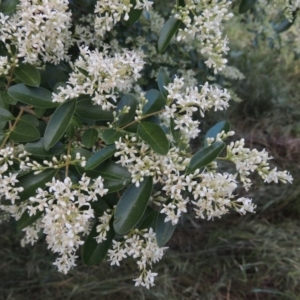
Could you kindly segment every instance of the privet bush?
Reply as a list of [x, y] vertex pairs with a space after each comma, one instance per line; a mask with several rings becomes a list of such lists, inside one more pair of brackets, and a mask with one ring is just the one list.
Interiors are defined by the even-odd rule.
[[[254, 1], [182, 0], [165, 2], [141, 0], [81, 0], [2, 0], [0, 8], [0, 85], [1, 89], [0, 108], [0, 192], [2, 219], [10, 215], [17, 220], [17, 228], [25, 233], [22, 244], [34, 244], [43, 232], [49, 249], [58, 255], [54, 264], [60, 272], [67, 273], [74, 266], [81, 246], [83, 260], [87, 265], [98, 264], [104, 257], [113, 265], [119, 265], [124, 258], [133, 257], [140, 273], [134, 281], [137, 286], [153, 287], [156, 273], [152, 272], [152, 265], [161, 259], [166, 249], [165, 245], [172, 235], [181, 216], [190, 206], [196, 217], [209, 220], [232, 211], [242, 214], [256, 210], [251, 199], [236, 196], [236, 190], [240, 185], [247, 190], [252, 186], [250, 174], [256, 171], [266, 183], [292, 182], [292, 176], [286, 171], [279, 171], [269, 166], [270, 157], [266, 151], [246, 148], [243, 139], [225, 143], [234, 134], [228, 121], [220, 121], [205, 134], [202, 147], [196, 151], [190, 147], [191, 140], [199, 136], [202, 121], [207, 111], [225, 110], [234, 94], [221, 85], [226, 78], [239, 79], [244, 77], [237, 69], [227, 65], [228, 41], [224, 33], [223, 23], [231, 18], [241, 18], [237, 13], [256, 13]], [[287, 5], [284, 27], [281, 31], [289, 28], [299, 4]], [[225, 172], [218, 167], [223, 160], [235, 164], [235, 172]], [[260, 7], [268, 5], [260, 0]], [[272, 27], [279, 32], [277, 23]]]

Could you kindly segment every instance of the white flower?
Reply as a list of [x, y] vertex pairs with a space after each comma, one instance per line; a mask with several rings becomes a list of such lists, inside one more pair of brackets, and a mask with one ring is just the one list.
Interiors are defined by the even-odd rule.
[[68, 0], [49, 0], [33, 1], [21, 0], [17, 8], [17, 12], [4, 22], [1, 13], [1, 22], [2, 24], [0, 28], [1, 40], [6, 43], [8, 41], [15, 45], [17, 50], [17, 56], [23, 58], [25, 62], [32, 64], [38, 64], [42, 61], [57, 64], [62, 60], [68, 60], [67, 50], [72, 44], [71, 32], [69, 30], [71, 26], [71, 14], [68, 8]]
[[131, 89], [132, 85], [140, 76], [139, 72], [141, 71], [144, 65], [143, 57], [143, 53], [126, 50], [124, 50], [122, 54], [118, 53], [111, 57], [108, 54], [107, 49], [100, 53], [98, 50], [92, 51], [88, 50], [88, 48], [80, 47], [80, 56], [75, 62], [73, 66], [73, 71], [71, 74], [66, 87], [60, 87], [60, 92], [57, 94], [53, 94], [53, 102], [63, 102], [69, 99], [75, 98], [81, 95], [87, 95], [91, 96], [92, 100], [95, 105], [101, 105], [103, 110], [109, 110], [116, 106], [107, 100], [112, 99], [115, 103], [118, 92], [127, 92]]

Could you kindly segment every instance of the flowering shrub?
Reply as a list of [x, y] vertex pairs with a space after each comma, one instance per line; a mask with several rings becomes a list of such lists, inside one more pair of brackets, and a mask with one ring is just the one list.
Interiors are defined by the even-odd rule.
[[[243, 79], [243, 74], [227, 64], [228, 39], [224, 34], [223, 23], [236, 15], [236, 4], [226, 0], [176, 1], [170, 9], [170, 16], [166, 21], [159, 13], [159, 4], [144, 0], [69, 1], [65, 0], [3, 0], [0, 7], [0, 84], [1, 88], [0, 109], [0, 207], [6, 216], [10, 215], [17, 220], [17, 227], [25, 233], [22, 245], [35, 243], [43, 231], [49, 249], [58, 255], [54, 264], [60, 272], [67, 273], [76, 263], [79, 247], [83, 244], [82, 257], [87, 265], [97, 264], [106, 257], [112, 265], [119, 265], [123, 259], [130, 256], [136, 261], [140, 274], [134, 281], [137, 286], [153, 287], [156, 274], [151, 271], [152, 265], [161, 259], [166, 249], [165, 245], [171, 237], [180, 218], [191, 206], [196, 218], [211, 220], [232, 211], [242, 214], [256, 211], [251, 199], [236, 196], [236, 190], [240, 186], [247, 190], [251, 188], [251, 173], [256, 172], [266, 182], [293, 182], [290, 173], [270, 167], [268, 152], [245, 147], [244, 139], [228, 142], [234, 134], [228, 121], [220, 121], [206, 133], [201, 150], [195, 151], [190, 146], [191, 140], [199, 136], [201, 129], [200, 121], [209, 110], [217, 111], [227, 109], [234, 93], [216, 83], [216, 78]], [[249, 13], [255, 1], [242, 1], [238, 5], [239, 13]], [[220, 166], [224, 160], [235, 165], [235, 171], [225, 171]], [[289, 23], [299, 5], [299, 1], [288, 9]], [[196, 62], [198, 71], [191, 65]]]

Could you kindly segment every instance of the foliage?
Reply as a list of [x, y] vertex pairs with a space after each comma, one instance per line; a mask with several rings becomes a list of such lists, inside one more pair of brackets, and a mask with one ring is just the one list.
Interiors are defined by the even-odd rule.
[[[159, 5], [152, 10], [152, 1], [84, 1], [47, 1], [23, 1], [1, 3], [1, 58], [0, 62], [1, 84], [0, 184], [1, 209], [10, 214], [18, 221], [17, 227], [26, 233], [21, 244], [37, 242], [40, 230], [45, 234], [48, 248], [59, 255], [54, 262], [60, 272], [67, 273], [76, 263], [77, 251], [83, 243], [83, 258], [86, 265], [97, 264], [106, 256], [112, 265], [119, 265], [120, 261], [129, 256], [135, 259], [141, 273], [134, 284], [148, 287], [153, 286], [156, 273], [151, 271], [152, 264], [161, 259], [166, 249], [164, 245], [170, 238], [182, 214], [191, 206], [196, 213], [196, 218], [211, 219], [222, 216], [231, 210], [243, 214], [254, 211], [255, 206], [249, 197], [235, 198], [235, 190], [241, 185], [247, 192], [252, 185], [250, 174], [256, 171], [265, 182], [292, 182], [289, 172], [269, 168], [270, 157], [266, 151], [246, 148], [244, 138], [224, 144], [234, 134], [227, 121], [221, 121], [209, 130], [202, 143], [203, 147], [197, 152], [192, 149], [191, 140], [199, 136], [201, 120], [209, 110], [226, 110], [231, 96], [221, 80], [243, 78], [239, 71], [227, 66], [227, 59], [223, 57], [229, 49], [227, 39], [224, 35], [223, 23], [234, 16], [235, 7], [230, 1], [177, 1], [170, 5], [171, 15], [165, 19], [159, 15]], [[249, 15], [256, 12], [253, 4], [243, 0], [239, 4], [239, 12]], [[278, 34], [289, 27], [281, 24], [274, 26], [274, 33]], [[234, 163], [235, 169], [223, 170], [223, 161]], [[288, 22], [293, 23], [294, 19], [287, 13]], [[296, 14], [297, 4], [290, 10]]]

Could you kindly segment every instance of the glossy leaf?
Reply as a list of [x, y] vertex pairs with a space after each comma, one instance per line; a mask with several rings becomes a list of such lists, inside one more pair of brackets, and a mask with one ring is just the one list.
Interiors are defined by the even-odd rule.
[[119, 164], [115, 162], [111, 161], [107, 161], [99, 166], [97, 169], [102, 177], [106, 179], [122, 179], [124, 180], [131, 179], [131, 175], [127, 168], [125, 167], [123, 167]]
[[277, 33], [281, 33], [288, 30], [293, 24], [295, 19], [294, 17], [293, 22], [291, 22], [288, 20], [287, 19], [278, 24], [274, 26], [274, 28]]
[[104, 211], [107, 211], [105, 210], [110, 209], [109, 205], [105, 202], [103, 198], [98, 198], [98, 200], [97, 201], [93, 201], [89, 202], [92, 208], [97, 216], [102, 216]]
[[46, 150], [48, 150], [55, 145], [64, 134], [72, 118], [76, 108], [76, 101], [72, 100], [68, 100], [70, 101], [65, 102], [58, 107], [52, 116], [48, 124], [47, 125], [44, 136], [44, 145]]
[[7, 123], [7, 121], [0, 121], [0, 131], [2, 136], [3, 134], [2, 130], [6, 127]]
[[165, 88], [166, 85], [167, 87], [170, 82], [170, 79], [168, 74], [165, 68], [161, 67], [160, 68], [158, 73], [157, 80], [158, 86], [161, 93], [164, 97], [167, 100], [168, 92]]
[[41, 77], [39, 71], [33, 66], [29, 64], [20, 64], [15, 70], [15, 75], [25, 84], [30, 86], [37, 87], [39, 86], [41, 81]]
[[[120, 127], [128, 123], [133, 120], [136, 110], [137, 105], [137, 101], [134, 96], [130, 95], [131, 94], [128, 94], [124, 95], [118, 104], [116, 109], [117, 113], [118, 119], [117, 123]], [[126, 105], [129, 109], [128, 113], [120, 113]]]
[[117, 205], [115, 213], [114, 228], [116, 233], [121, 234], [125, 234], [132, 229], [139, 221], [143, 215], [145, 211], [150, 197], [152, 192], [153, 182], [151, 177], [146, 177], [143, 182], [141, 182], [139, 187], [137, 187], [133, 184], [129, 186], [120, 199]]
[[108, 251], [112, 244], [112, 241], [115, 235], [115, 233], [112, 224], [110, 224], [110, 229], [107, 233], [106, 240], [101, 243], [97, 243], [96, 239], [95, 239], [99, 234], [96, 229], [99, 224], [100, 223], [96, 223], [93, 227], [84, 244], [82, 258], [83, 256], [83, 262], [87, 265], [92, 265], [99, 264], [105, 257]]
[[2, 0], [3, 1], [0, 1], [1, 5], [0, 3], [0, 12], [2, 12], [4, 14], [9, 14], [13, 13], [16, 9], [16, 7], [19, 2], [19, 0]]
[[153, 113], [161, 110], [166, 105], [166, 101], [162, 95], [158, 90], [152, 89], [151, 88], [145, 95], [145, 97], [148, 101], [144, 106], [142, 110], [145, 115]]
[[139, 124], [138, 129], [138, 134], [144, 142], [145, 141], [153, 150], [159, 154], [164, 155], [168, 154], [169, 148], [169, 142], [164, 131], [163, 130], [159, 125], [148, 122], [143, 122]]
[[76, 115], [77, 113], [80, 117], [92, 120], [99, 121], [112, 121], [113, 119], [113, 115], [112, 111], [103, 110], [100, 105], [93, 105], [92, 101], [89, 99], [84, 99], [78, 101], [76, 109]]
[[13, 120], [14, 118], [14, 117], [7, 109], [0, 107], [0, 120], [2, 121], [6, 121]]
[[218, 156], [224, 148], [226, 143], [222, 142], [216, 142], [211, 145], [198, 151], [192, 158], [188, 167], [186, 171], [187, 174], [193, 172], [197, 169], [199, 169], [207, 165], [217, 158]]
[[34, 111], [36, 116], [38, 117], [36, 118], [41, 118], [44, 114], [46, 110], [46, 108], [43, 108], [35, 107]]
[[10, 108], [9, 107], [5, 101], [4, 100], [3, 98], [2, 100], [2, 96], [4, 93], [0, 91], [0, 107], [6, 109]]
[[31, 225], [37, 221], [43, 214], [43, 211], [41, 211], [37, 210], [36, 214], [31, 216], [29, 215], [27, 209], [22, 215], [20, 219], [17, 222], [17, 230], [20, 231], [25, 228]]
[[107, 190], [108, 188], [108, 194], [116, 192], [121, 190], [128, 185], [129, 181], [130, 182], [132, 181], [129, 179], [119, 179], [114, 178], [110, 179], [104, 179], [104, 186]]
[[50, 182], [55, 175], [57, 171], [58, 170], [52, 169], [48, 169], [36, 175], [32, 173], [30, 173], [19, 178], [19, 182], [15, 185], [19, 187], [23, 187], [24, 189], [20, 194], [19, 192], [20, 200], [17, 201], [22, 201], [30, 199], [28, 198], [35, 195], [38, 188], [40, 188], [44, 189], [47, 182]]
[[23, 84], [19, 84], [11, 86], [8, 90], [8, 94], [13, 98], [23, 103], [37, 107], [44, 108], [50, 108], [57, 107], [59, 104], [55, 102], [52, 102], [52, 93], [48, 90], [45, 89], [41, 87], [29, 87], [22, 83]]
[[46, 151], [44, 145], [44, 138], [40, 138], [38, 141], [30, 143], [27, 143], [25, 146], [25, 151], [35, 156], [42, 157], [51, 157], [59, 155], [64, 151], [65, 147], [65, 145], [64, 144], [59, 142], [53, 146], [50, 150]]
[[126, 25], [126, 26], [130, 26], [134, 24], [140, 17], [143, 11], [144, 10], [138, 9], [133, 8], [136, 6], [136, 0], [131, 0], [130, 2], [133, 6], [130, 10], [129, 15], [128, 13], [129, 18], [128, 20], [124, 20]]
[[19, 121], [19, 122], [23, 122], [28, 123], [36, 127], [40, 126], [39, 125], [39, 122], [37, 118], [33, 115], [29, 114], [24, 114], [26, 115], [22, 115]]
[[228, 121], [224, 120], [224, 121], [219, 122], [213, 126], [213, 127], [208, 130], [205, 136], [205, 146], [207, 146], [207, 138], [213, 138], [215, 139], [220, 132], [225, 131], [225, 133], [229, 132], [231, 127], [230, 123]]
[[93, 128], [88, 128], [84, 133], [82, 137], [82, 143], [88, 148], [90, 148], [94, 146], [98, 139], [98, 132], [97, 130]]
[[4, 92], [0, 91], [0, 97], [2, 101], [6, 106], [7, 109], [9, 105], [15, 105], [17, 102], [17, 100], [13, 98], [6, 92]]
[[159, 247], [162, 247], [169, 241], [173, 234], [176, 228], [176, 226], [172, 225], [171, 221], [165, 222], [165, 219], [166, 215], [161, 213], [159, 213], [157, 217], [155, 233], [156, 233], [156, 240]]
[[174, 140], [177, 145], [179, 143], [181, 134], [180, 135], [180, 130], [178, 129], [175, 130], [176, 125], [173, 118], [171, 118], [170, 125], [171, 132]]
[[115, 145], [110, 145], [98, 151], [90, 157], [86, 164], [86, 169], [89, 170], [93, 169], [109, 158], [116, 152], [116, 148]]
[[148, 206], [147, 207], [145, 213], [144, 212], [143, 216], [139, 222], [138, 228], [141, 230], [144, 229], [152, 227], [154, 230], [155, 228], [155, 222], [157, 217], [158, 211], [157, 211], [153, 209]]
[[93, 176], [101, 176], [104, 180], [104, 187], [108, 189], [108, 193], [111, 193], [122, 190], [130, 181], [131, 183], [131, 175], [127, 169], [127, 168], [123, 167], [119, 164], [112, 161], [106, 161], [98, 166], [98, 167], [92, 170], [89, 170], [85, 171], [88, 176], [90, 176], [90, 172], [94, 172]]
[[169, 44], [173, 36], [175, 35], [179, 28], [182, 22], [174, 17], [171, 17], [164, 25], [160, 32], [158, 42], [158, 51], [159, 53], [163, 53]]
[[38, 129], [36, 127], [29, 123], [20, 122], [14, 129], [10, 134], [10, 139], [16, 142], [28, 142], [38, 140], [40, 137], [40, 133]]
[[109, 145], [115, 143], [113, 142], [120, 140], [118, 139], [124, 135], [123, 133], [112, 128], [109, 128], [103, 131], [102, 138], [106, 145]]
[[256, 0], [242, 0], [239, 7], [239, 13], [241, 14], [246, 12], [250, 9], [251, 9], [254, 4], [255, 4]]

